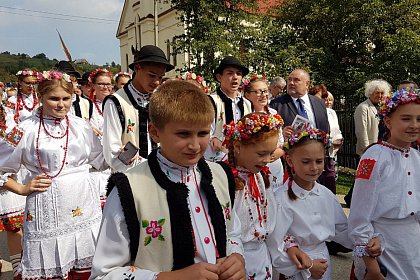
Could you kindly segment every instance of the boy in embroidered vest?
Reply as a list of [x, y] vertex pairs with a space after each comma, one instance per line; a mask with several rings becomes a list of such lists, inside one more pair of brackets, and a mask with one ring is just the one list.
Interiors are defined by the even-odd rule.
[[240, 222], [232, 208], [234, 197], [234, 182], [233, 175], [226, 164], [219, 164], [205, 161], [202, 157], [208, 145], [211, 123], [214, 117], [213, 107], [207, 96], [197, 86], [185, 81], [167, 81], [152, 95], [150, 102], [150, 114], [149, 132], [154, 141], [160, 144], [160, 148], [152, 152], [146, 161], [134, 167], [124, 174], [117, 173], [110, 176], [108, 188], [110, 192], [104, 211], [102, 224], [93, 263], [94, 268], [91, 279], [159, 279], [246, 279], [244, 267], [243, 250], [240, 238]]
[[223, 132], [223, 126], [233, 121], [236, 123], [240, 118], [247, 114], [252, 113], [252, 106], [249, 100], [243, 98], [239, 88], [241, 85], [242, 77], [249, 73], [249, 69], [242, 65], [238, 59], [232, 56], [226, 56], [221, 62], [217, 69], [214, 71], [213, 76], [216, 81], [220, 82], [220, 86], [217, 88], [216, 92], [210, 95], [215, 111], [214, 121], [212, 124], [211, 131], [210, 144], [205, 154], [205, 158], [211, 161], [221, 160], [227, 152], [227, 150], [221, 146], [224, 139]]
[[[107, 162], [113, 169], [122, 172], [126, 171], [144, 161], [150, 152], [157, 145], [150, 138], [147, 131], [148, 117], [148, 106], [150, 94], [161, 84], [163, 76], [169, 71], [175, 68], [167, 60], [165, 55], [162, 50], [155, 46], [149, 45], [145, 45], [138, 51], [132, 48], [134, 56], [134, 62], [128, 66], [135, 72], [134, 78], [121, 89], [116, 92], [112, 95], [107, 96], [104, 101], [103, 118], [104, 116], [103, 137], [104, 154]], [[121, 151], [129, 141], [139, 149], [138, 155], [132, 158], [129, 165], [124, 164], [118, 157]]]

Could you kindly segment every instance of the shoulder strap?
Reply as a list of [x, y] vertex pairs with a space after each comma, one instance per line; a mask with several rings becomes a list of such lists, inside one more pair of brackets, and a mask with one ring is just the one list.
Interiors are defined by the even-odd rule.
[[113, 95], [109, 95], [107, 96], [106, 96], [103, 103], [103, 107], [108, 100], [112, 101], [115, 105], [116, 106], [120, 121], [122, 129], [123, 132], [125, 129], [125, 118], [124, 113], [122, 109], [122, 107], [118, 99], [118, 98]]
[[216, 162], [222, 167], [225, 172], [227, 176], [228, 182], [229, 194], [231, 202], [232, 207], [233, 209], [235, 198], [235, 190], [236, 192], [234, 175], [232, 171], [232, 170], [228, 164], [222, 161], [221, 161]]
[[92, 100], [88, 99], [87, 99], [89, 103], [89, 119], [91, 119], [93, 112], [93, 104]]
[[127, 177], [122, 173], [115, 173], [110, 176], [107, 185], [107, 197], [115, 186], [118, 191], [119, 196], [125, 219], [130, 240], [129, 244], [130, 254], [130, 259], [134, 264], [138, 250], [139, 246], [140, 230], [140, 224], [137, 215], [134, 199], [129, 181]]
[[215, 115], [215, 123], [217, 120], [217, 107], [215, 102], [213, 98], [209, 95], [210, 96], [208, 96], [213, 106]]
[[80, 98], [77, 94], [76, 96], [76, 98], [75, 102], [72, 103], [74, 104], [72, 104], [74, 108], [75, 114], [78, 117], [82, 118], [82, 116], [80, 106]]

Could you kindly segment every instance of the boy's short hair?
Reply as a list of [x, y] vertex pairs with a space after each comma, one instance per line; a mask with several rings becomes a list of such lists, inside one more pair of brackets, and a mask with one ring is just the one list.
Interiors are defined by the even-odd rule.
[[205, 124], [209, 124], [213, 121], [215, 116], [214, 109], [209, 97], [198, 87], [186, 81], [173, 80], [169, 80], [162, 85], [152, 94], [149, 105], [149, 116], [152, 123], [159, 129], [163, 129], [165, 125], [171, 121], [178, 122], [184, 122]]

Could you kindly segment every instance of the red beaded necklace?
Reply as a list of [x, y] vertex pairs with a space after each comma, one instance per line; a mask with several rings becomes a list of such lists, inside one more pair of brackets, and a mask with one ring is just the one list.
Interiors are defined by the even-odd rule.
[[22, 94], [19, 94], [17, 97], [15, 111], [14, 120], [16, 123], [20, 123], [19, 122], [20, 111], [24, 108], [30, 112], [33, 110], [34, 110], [38, 103], [36, 96], [35, 91], [32, 92], [33, 100], [33, 105], [32, 107], [28, 107], [23, 99]]
[[[264, 183], [261, 183], [257, 174], [253, 174], [247, 171], [238, 170], [239, 172], [248, 174], [248, 183], [244, 191], [244, 199], [248, 207], [248, 213], [250, 217], [251, 222], [254, 227], [254, 236], [259, 240], [264, 240], [267, 238], [268, 234], [267, 216], [268, 200], [263, 193], [258, 190], [251, 190], [251, 185], [256, 184], [257, 188], [260, 185], [264, 185]], [[251, 203], [256, 205], [256, 208], [258, 216], [258, 220], [259, 224], [264, 230], [265, 234], [260, 235], [255, 226], [254, 222], [254, 218], [251, 207]], [[258, 181], [256, 183], [255, 179]], [[257, 191], [258, 194], [254, 192]], [[254, 182], [251, 181], [254, 180]]]
[[[38, 135], [36, 141], [36, 153], [38, 162], [40, 167], [42, 171], [47, 177], [51, 179], [57, 177], [61, 172], [65, 164], [68, 149], [69, 131], [69, 120], [67, 114], [65, 118], [67, 126], [66, 128], [66, 132], [61, 136], [53, 136], [46, 128], [44, 123], [44, 119], [42, 109], [40, 111], [40, 122], [38, 130]], [[54, 175], [49, 175], [45, 169], [42, 165], [39, 149], [39, 141], [41, 129], [41, 125], [42, 126], [46, 134], [51, 137], [55, 139], [62, 139], [65, 135], [66, 137], [66, 141], [64, 149], [64, 157], [60, 168], [58, 172]]]
[[103, 115], [103, 113], [101, 109], [100, 108], [100, 107], [97, 102], [98, 102], [96, 98], [96, 96], [94, 96], [93, 101], [97, 110], [102, 117]]

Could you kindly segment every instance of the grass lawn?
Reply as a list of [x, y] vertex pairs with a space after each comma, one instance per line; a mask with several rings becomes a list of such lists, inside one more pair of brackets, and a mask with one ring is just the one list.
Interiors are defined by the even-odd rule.
[[346, 174], [339, 172], [338, 178], [336, 182], [336, 192], [337, 194], [346, 195], [349, 190], [354, 183], [354, 176], [352, 175]]

